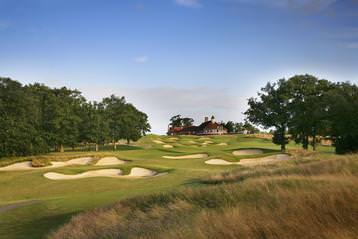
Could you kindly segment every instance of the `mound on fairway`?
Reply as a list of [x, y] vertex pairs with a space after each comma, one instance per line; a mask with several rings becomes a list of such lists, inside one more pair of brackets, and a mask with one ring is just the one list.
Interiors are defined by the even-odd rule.
[[219, 159], [212, 159], [205, 161], [206, 164], [213, 165], [233, 165], [252, 166], [262, 165], [269, 164], [277, 163], [282, 161], [289, 160], [290, 156], [286, 154], [276, 154], [278, 155], [273, 155], [265, 157], [258, 158], [242, 159], [238, 162], [230, 162], [225, 160]]
[[163, 158], [170, 159], [194, 159], [205, 158], [209, 156], [206, 154], [192, 154], [192, 155], [176, 156], [162, 156]]
[[162, 146], [164, 147], [162, 148], [173, 148], [173, 146], [168, 144], [166, 144]]
[[103, 157], [105, 158], [101, 158], [95, 165], [97, 166], [114, 165], [122, 164], [126, 163], [126, 162], [115, 157]]
[[262, 150], [258, 149], [241, 149], [243, 150], [239, 150], [233, 151], [233, 155], [237, 156], [248, 155], [262, 154], [263, 152]]
[[51, 162], [51, 165], [43, 167], [33, 167], [31, 161], [27, 161], [13, 164], [3, 167], [0, 168], [0, 171], [14, 171], [33, 170], [63, 167], [70, 165], [86, 165], [90, 163], [93, 159], [94, 158], [88, 157], [84, 157], [82, 158], [78, 158], [62, 162], [63, 161], [57, 161]]
[[52, 180], [69, 180], [85, 178], [96, 177], [118, 177], [122, 175], [122, 171], [119, 169], [100, 169], [102, 170], [97, 170], [89, 171], [82, 173], [73, 175], [69, 175], [58, 173], [53, 172], [45, 173], [44, 176], [45, 177]]

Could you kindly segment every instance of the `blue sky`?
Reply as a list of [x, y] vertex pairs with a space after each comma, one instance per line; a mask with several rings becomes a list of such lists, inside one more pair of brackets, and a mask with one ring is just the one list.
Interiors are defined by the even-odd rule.
[[24, 83], [40, 82], [53, 86], [67, 86], [80, 89], [89, 100], [98, 100], [111, 94], [123, 95], [149, 115], [154, 133], [164, 133], [170, 116], [177, 114], [192, 117], [199, 123], [205, 116], [215, 115], [218, 120], [242, 120], [247, 98], [254, 95], [266, 82], [298, 74], [308, 73], [334, 81], [350, 81], [358, 84], [358, 1], [352, 0], [164, 0], [0, 0], [0, 75], [10, 77]]

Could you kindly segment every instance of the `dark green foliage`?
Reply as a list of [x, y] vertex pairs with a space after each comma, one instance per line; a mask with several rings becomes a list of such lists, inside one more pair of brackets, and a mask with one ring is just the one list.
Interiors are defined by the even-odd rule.
[[341, 154], [344, 153], [351, 153], [358, 152], [358, 86], [347, 83], [337, 83], [332, 90], [329, 91], [327, 95], [327, 100], [329, 107], [326, 109], [329, 113], [330, 128], [330, 132], [335, 142], [336, 152]]
[[133, 105], [126, 103], [124, 97], [120, 98], [114, 96], [104, 99], [102, 103], [92, 102], [86, 102], [86, 100], [79, 91], [69, 89], [65, 87], [59, 88], [50, 88], [44, 85], [36, 83], [32, 85], [22, 86], [19, 82], [6, 78], [0, 78], [0, 157], [7, 156], [23, 156], [49, 152], [51, 150], [63, 151], [65, 146], [70, 147], [75, 147], [78, 143], [91, 144], [95, 144], [98, 151], [98, 144], [103, 144], [111, 140], [117, 141], [121, 139], [133, 140], [137, 140], [150, 129], [147, 119], [147, 115], [137, 110]]
[[301, 143], [304, 149], [307, 149], [310, 144], [315, 151], [318, 136], [324, 136], [332, 138], [334, 140], [337, 153], [343, 153], [358, 152], [358, 87], [349, 83], [333, 83], [326, 80], [320, 80], [313, 76], [307, 75], [298, 75], [286, 80], [284, 78], [273, 84], [268, 83], [258, 95], [258, 98], [250, 98], [248, 103], [250, 108], [245, 112], [249, 121], [267, 128], [274, 128], [273, 138], [273, 142], [280, 145], [283, 151], [288, 141], [286, 134], [287, 129], [296, 143]]
[[270, 128], [275, 128], [275, 131], [281, 133], [280, 137], [276, 137], [274, 143], [281, 145], [281, 150], [284, 151], [287, 140], [285, 139], [285, 135], [291, 115], [289, 110], [290, 98], [289, 91], [285, 84], [285, 80], [281, 79], [276, 83], [269, 83], [263, 88], [262, 88], [260, 93], [258, 93], [258, 98], [250, 98], [248, 101], [249, 109], [245, 113], [249, 121], [255, 124], [260, 125], [267, 129]]
[[186, 117], [182, 118], [181, 115], [174, 115], [170, 120], [170, 126], [173, 127], [186, 127], [193, 126], [194, 120], [191, 118]]

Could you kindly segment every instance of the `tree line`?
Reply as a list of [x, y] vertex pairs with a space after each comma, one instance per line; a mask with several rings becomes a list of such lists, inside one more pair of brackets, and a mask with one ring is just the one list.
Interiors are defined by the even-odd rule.
[[358, 152], [358, 87], [354, 84], [347, 82], [334, 83], [324, 79], [319, 79], [313, 75], [305, 75], [297, 75], [287, 79], [281, 79], [274, 83], [269, 83], [258, 93], [257, 97], [253, 97], [248, 100], [249, 109], [245, 113], [248, 120], [254, 124], [259, 125], [267, 129], [273, 129], [273, 142], [281, 146], [281, 150], [285, 150], [290, 138], [301, 145], [305, 150], [311, 145], [315, 151], [319, 137], [328, 137], [332, 139], [337, 153], [341, 153]]
[[20, 156], [31, 155], [48, 152], [54, 150], [63, 152], [65, 147], [74, 147], [79, 144], [91, 144], [95, 146], [96, 152], [100, 145], [111, 142], [115, 149], [117, 140], [125, 139], [128, 142], [137, 140], [143, 135], [150, 130], [147, 115], [137, 109], [134, 105], [127, 103], [124, 97], [119, 97], [112, 95], [104, 99], [100, 102], [89, 102], [82, 95], [80, 91], [70, 89], [65, 87], [59, 88], [51, 88], [45, 85], [39, 83], [24, 85], [9, 78], [0, 78], [0, 157], [7, 156]]

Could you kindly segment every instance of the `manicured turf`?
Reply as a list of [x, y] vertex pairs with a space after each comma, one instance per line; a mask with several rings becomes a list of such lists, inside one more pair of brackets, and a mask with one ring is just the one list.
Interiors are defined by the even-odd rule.
[[[212, 174], [239, 167], [240, 166], [220, 166], [206, 165], [204, 161], [211, 158], [219, 158], [231, 161], [236, 161], [250, 156], [233, 156], [232, 151], [247, 148], [256, 148], [263, 149], [265, 155], [279, 153], [279, 146], [272, 144], [270, 140], [253, 138], [242, 136], [225, 136], [203, 137], [190, 136], [172, 137], [150, 135], [143, 138], [132, 147], [122, 146], [116, 151], [87, 152], [53, 153], [42, 157], [47, 157], [53, 160], [65, 160], [81, 156], [116, 156], [120, 159], [131, 161], [125, 165], [96, 167], [91, 165], [83, 166], [71, 166], [55, 169], [47, 169], [32, 171], [0, 172], [0, 207], [21, 201], [34, 200], [34, 202], [9, 210], [0, 213], [0, 238], [40, 238], [69, 220], [72, 215], [87, 209], [113, 204], [121, 199], [139, 195], [143, 195], [155, 192], [178, 190], [188, 186], [193, 186], [196, 179]], [[102, 168], [121, 168], [126, 174], [135, 166], [152, 169], [161, 172], [169, 172], [163, 176], [144, 179], [89, 178], [85, 179], [62, 181], [54, 181], [44, 178], [43, 174], [50, 171], [71, 174]], [[163, 159], [164, 155], [177, 155], [196, 154], [205, 152], [209, 157], [205, 159]], [[163, 144], [157, 144], [152, 140], [160, 140], [175, 147], [173, 148], [163, 148]], [[320, 152], [332, 153], [334, 148], [328, 147], [319, 147]], [[14, 159], [6, 159], [6, 164], [16, 161], [24, 161], [28, 158], [18, 158]], [[214, 142], [203, 147], [205, 140]], [[227, 146], [219, 146], [218, 143], [227, 143]], [[289, 149], [300, 147], [292, 144]], [[262, 155], [255, 155], [254, 158]]]

